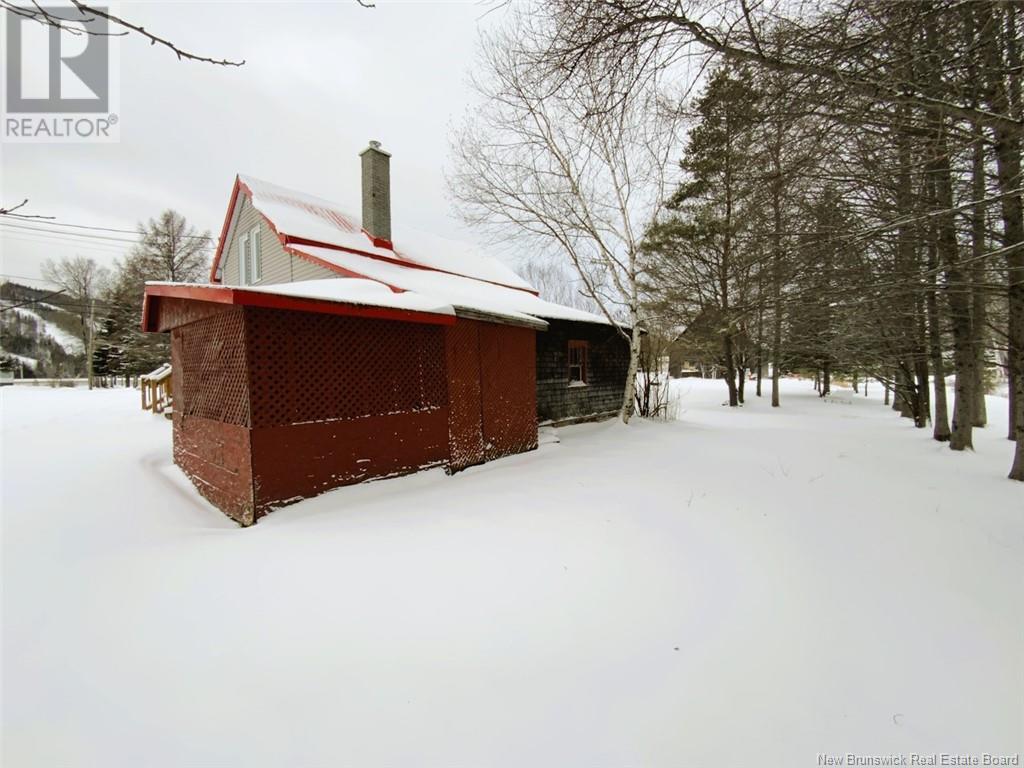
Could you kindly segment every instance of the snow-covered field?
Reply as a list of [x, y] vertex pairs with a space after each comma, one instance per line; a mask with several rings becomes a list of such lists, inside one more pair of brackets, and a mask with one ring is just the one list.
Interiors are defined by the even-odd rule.
[[820, 754], [1024, 752], [1024, 487], [1004, 479], [1010, 463], [1004, 400], [990, 400], [991, 427], [976, 434], [977, 452], [957, 456], [877, 402], [847, 391], [820, 402], [806, 382], [786, 382], [782, 411], [756, 401], [739, 411], [722, 408], [722, 383], [678, 381], [679, 422], [563, 427], [559, 443], [449, 477], [440, 471], [338, 490], [275, 513], [251, 529], [240, 529], [201, 500], [171, 462], [169, 422], [139, 411], [136, 392], [11, 387], [2, 390], [3, 766], [702, 766], [817, 766]]

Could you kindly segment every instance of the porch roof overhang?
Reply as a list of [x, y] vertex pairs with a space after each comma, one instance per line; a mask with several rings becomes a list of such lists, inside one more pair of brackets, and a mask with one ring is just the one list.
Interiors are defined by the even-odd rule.
[[[376, 301], [347, 298], [329, 298], [313, 295], [295, 295], [302, 291], [302, 282], [276, 286], [243, 288], [210, 284], [172, 283], [146, 283], [143, 305], [142, 331], [152, 332], [169, 329], [159, 321], [159, 309], [162, 299], [173, 299], [217, 305], [246, 306], [436, 325], [453, 325], [456, 321], [455, 310], [449, 306], [432, 306], [410, 293], [393, 294], [378, 284], [387, 293]], [[331, 283], [373, 282], [331, 279]]]

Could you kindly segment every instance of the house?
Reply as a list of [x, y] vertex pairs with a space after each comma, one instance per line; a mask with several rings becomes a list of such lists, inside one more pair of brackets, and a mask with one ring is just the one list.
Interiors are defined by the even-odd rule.
[[559, 422], [612, 415], [619, 409], [628, 363], [628, 343], [604, 317], [548, 302], [504, 264], [439, 237], [404, 229], [392, 240], [390, 204], [390, 155], [372, 141], [362, 157], [362, 222], [333, 203], [246, 176], [236, 177], [208, 284], [147, 283], [143, 314], [144, 331], [171, 332], [174, 458], [208, 500], [242, 524], [251, 524], [270, 510], [337, 486], [444, 465], [449, 472], [536, 447], [538, 420]]

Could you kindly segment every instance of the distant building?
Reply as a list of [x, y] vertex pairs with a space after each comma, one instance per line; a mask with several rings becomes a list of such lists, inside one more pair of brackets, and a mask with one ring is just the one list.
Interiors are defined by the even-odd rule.
[[174, 459], [210, 501], [242, 524], [251, 524], [270, 510], [341, 485], [442, 465], [451, 471], [537, 447], [537, 420], [560, 422], [613, 415], [620, 406], [628, 362], [628, 344], [603, 317], [542, 300], [531, 286], [501, 263], [443, 238], [402, 229], [391, 241], [389, 154], [373, 141], [362, 154], [362, 226], [333, 203], [248, 177], [236, 177], [208, 284], [150, 283], [146, 289], [143, 329], [172, 333]]

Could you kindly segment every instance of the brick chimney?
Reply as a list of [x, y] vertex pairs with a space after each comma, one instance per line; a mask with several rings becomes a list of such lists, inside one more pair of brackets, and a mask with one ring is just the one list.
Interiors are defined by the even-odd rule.
[[371, 140], [368, 147], [360, 153], [362, 164], [362, 229], [373, 238], [376, 245], [391, 246], [390, 177], [390, 154], [382, 149], [379, 141]]

